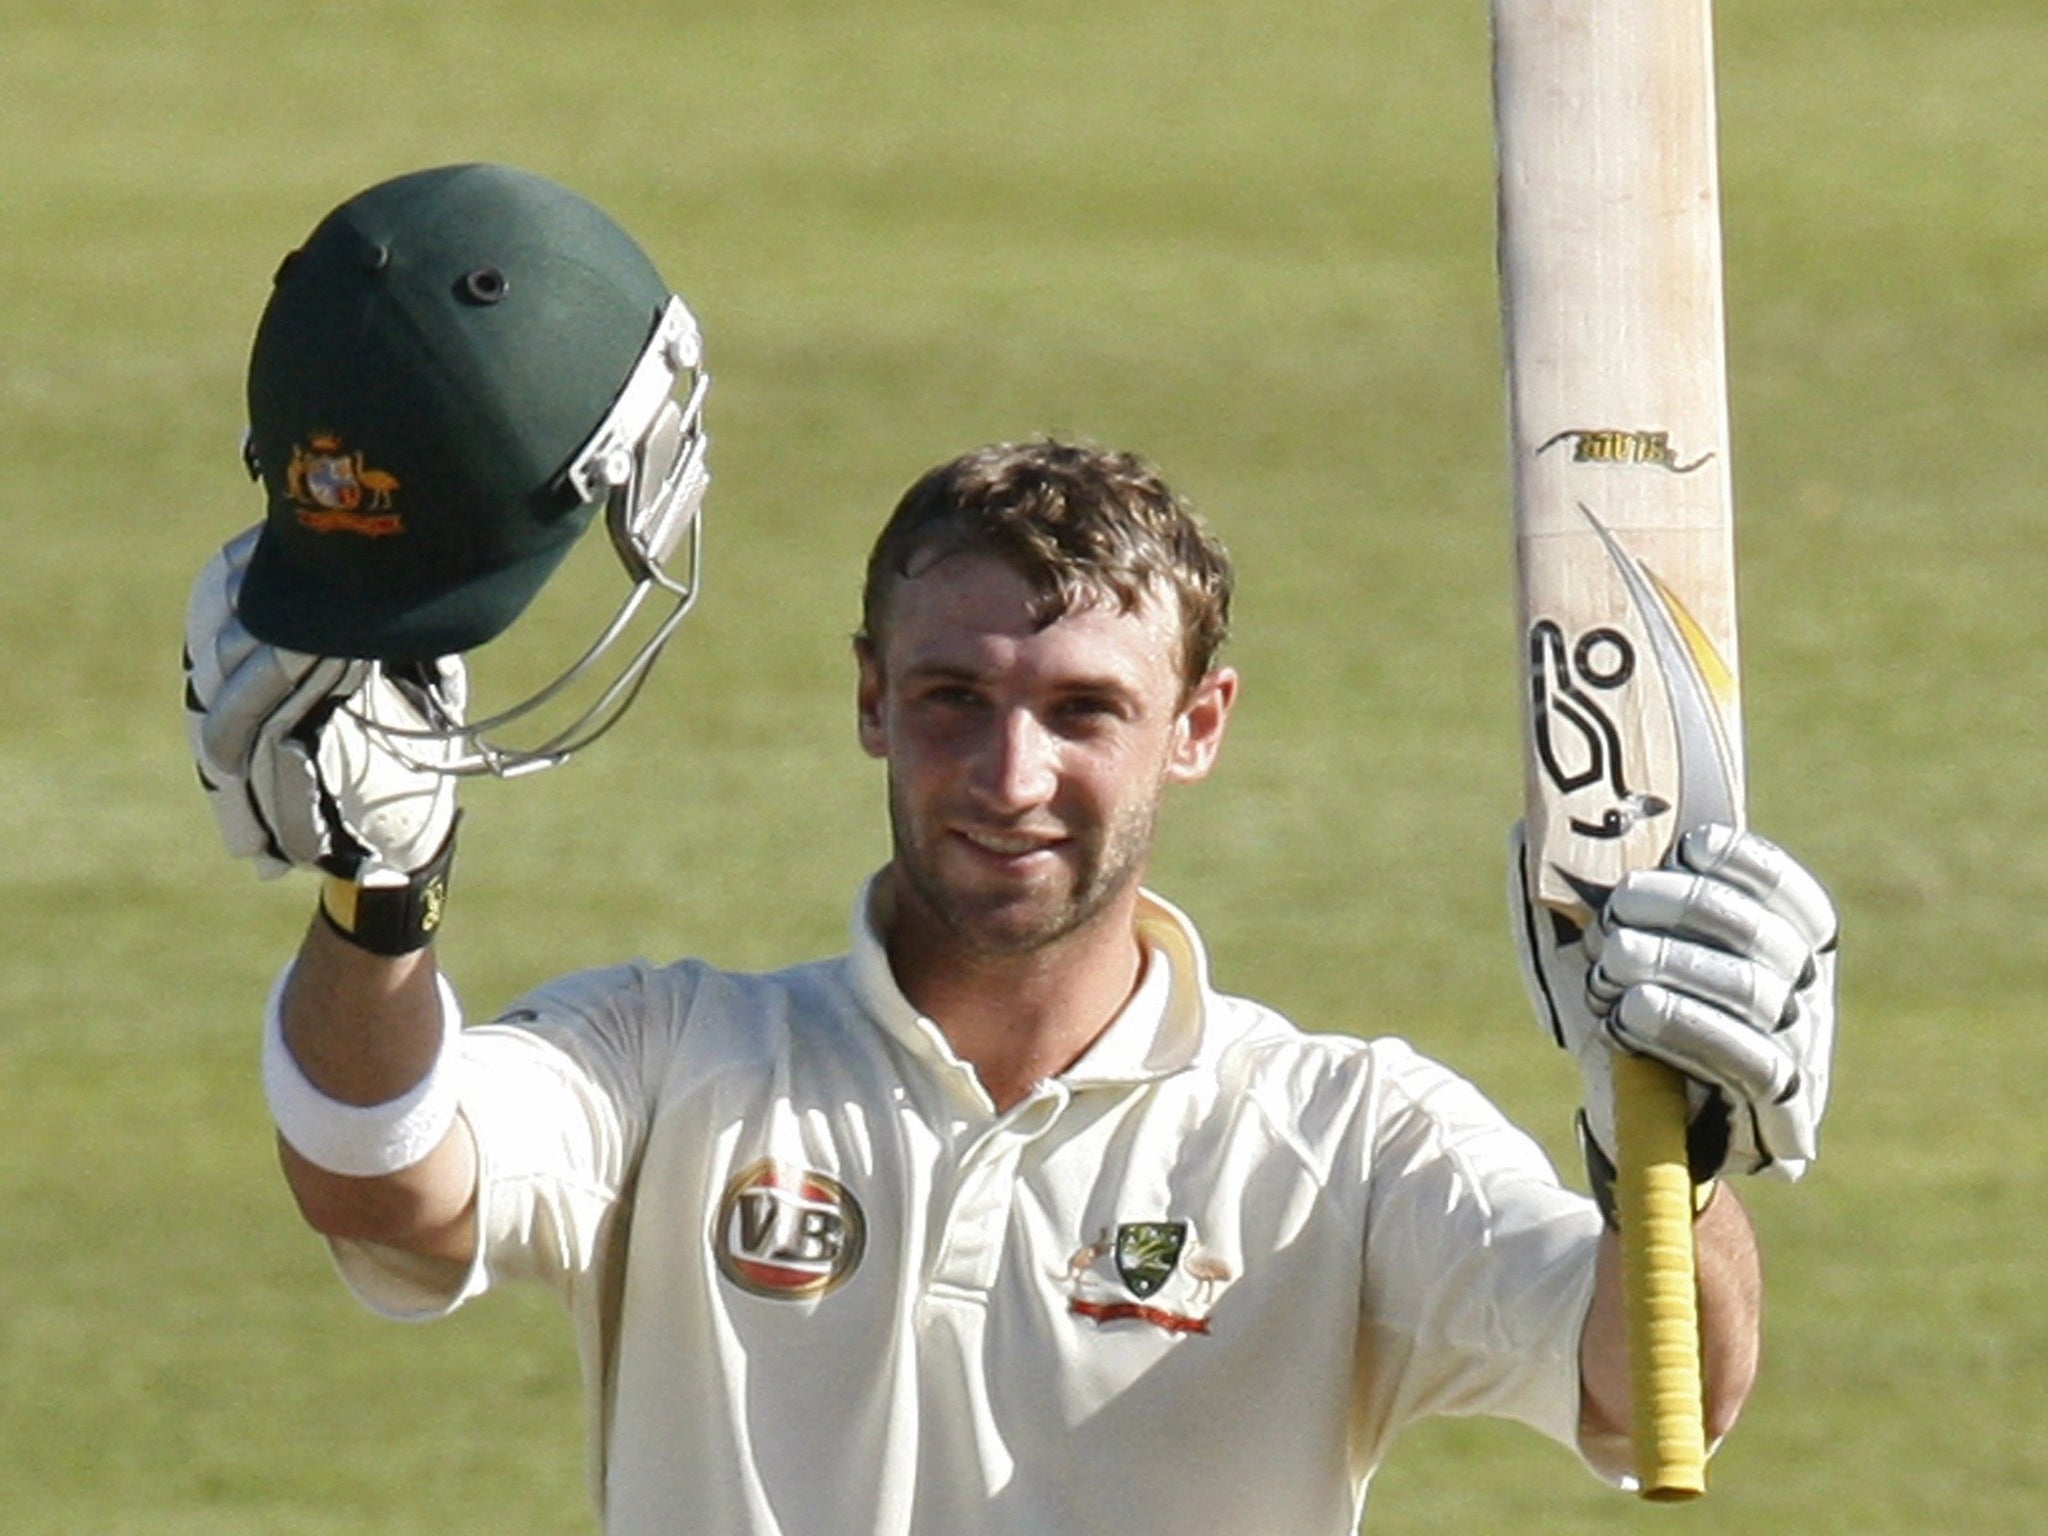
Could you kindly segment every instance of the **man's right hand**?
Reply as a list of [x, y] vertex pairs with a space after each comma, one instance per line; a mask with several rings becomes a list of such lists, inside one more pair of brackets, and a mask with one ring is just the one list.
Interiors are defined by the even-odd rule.
[[354, 881], [417, 871], [446, 847], [456, 816], [455, 780], [433, 767], [439, 744], [404, 734], [460, 721], [466, 702], [466, 676], [459, 656], [408, 668], [389, 668], [369, 661], [308, 656], [259, 642], [238, 620], [237, 597], [259, 530], [253, 527], [226, 545], [200, 573], [188, 606], [184, 655], [188, 733], [200, 776], [229, 854], [251, 859], [265, 878], [310, 865]]

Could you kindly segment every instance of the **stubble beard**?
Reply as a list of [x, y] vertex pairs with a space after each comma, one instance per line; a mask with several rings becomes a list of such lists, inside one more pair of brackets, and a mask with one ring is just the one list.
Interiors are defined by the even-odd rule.
[[1057, 869], [1072, 876], [1063, 889], [1054, 890], [1051, 879], [1008, 890], [972, 890], [947, 877], [937, 850], [919, 834], [919, 822], [903, 803], [899, 786], [892, 781], [888, 794], [895, 870], [916, 904], [963, 954], [985, 959], [1022, 958], [1042, 951], [1094, 924], [1141, 878], [1150, 858], [1160, 798], [1160, 791], [1122, 807], [1093, 844], [1079, 843], [1080, 859], [1061, 861]]

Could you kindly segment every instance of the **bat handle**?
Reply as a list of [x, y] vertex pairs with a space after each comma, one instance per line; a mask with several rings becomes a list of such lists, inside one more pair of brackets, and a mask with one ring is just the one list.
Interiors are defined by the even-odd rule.
[[1642, 1497], [1660, 1501], [1687, 1501], [1704, 1493], [1706, 1455], [1696, 1265], [1693, 1241], [1693, 1190], [1685, 1146], [1686, 1096], [1683, 1077], [1661, 1063], [1623, 1054], [1614, 1061], [1618, 1155], [1617, 1196], [1633, 1409], [1633, 1441]]

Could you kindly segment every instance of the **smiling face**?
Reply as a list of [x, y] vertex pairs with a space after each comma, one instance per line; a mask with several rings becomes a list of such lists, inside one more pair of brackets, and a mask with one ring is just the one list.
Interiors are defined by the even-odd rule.
[[1224, 668], [1184, 687], [1179, 622], [1173, 607], [1150, 592], [1128, 612], [1105, 594], [1044, 622], [1031, 583], [1006, 563], [984, 553], [955, 553], [897, 581], [885, 634], [860, 649], [859, 722], [862, 747], [887, 763], [894, 855], [889, 874], [897, 934], [925, 953], [991, 958], [1031, 955], [1099, 933], [1126, 932], [1152, 845], [1158, 807], [1167, 785], [1202, 778], [1212, 765], [1235, 693], [1236, 676]]

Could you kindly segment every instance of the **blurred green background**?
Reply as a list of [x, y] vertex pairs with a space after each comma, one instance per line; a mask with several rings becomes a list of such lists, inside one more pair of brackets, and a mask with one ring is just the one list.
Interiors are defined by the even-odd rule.
[[[1499, 854], [1519, 797], [1484, 8], [1359, 0], [673, 5], [10, 0], [0, 36], [0, 1212], [0, 1525], [45, 1536], [588, 1532], [573, 1355], [551, 1302], [514, 1294], [424, 1332], [377, 1322], [348, 1302], [276, 1180], [253, 1068], [257, 1006], [311, 906], [305, 882], [263, 887], [221, 857], [183, 745], [176, 644], [191, 574], [260, 508], [236, 461], [245, 348], [275, 263], [334, 203], [387, 174], [462, 158], [510, 161], [572, 183], [631, 227], [704, 319], [717, 381], [709, 594], [620, 734], [557, 776], [475, 789], [445, 961], [479, 1014], [547, 974], [632, 953], [766, 967], [838, 946], [853, 885], [884, 854], [879, 779], [853, 746], [847, 646], [865, 544], [902, 485], [936, 459], [994, 437], [1073, 432], [1152, 455], [1226, 537], [1241, 563], [1242, 712], [1218, 776], [1171, 809], [1157, 883], [1204, 921], [1221, 980], [1321, 1029], [1402, 1033], [1466, 1070], [1566, 1160], [1575, 1078], [1527, 1023], [1501, 912]], [[2039, 1236], [2048, 892], [2042, 428], [2048, 423], [2048, 21], [2039, 0], [1725, 0], [1720, 12], [1724, 164], [1753, 816], [1829, 879], [1847, 913], [1846, 1017], [1826, 1155], [1806, 1185], [1753, 1192], [1772, 1279], [1766, 1378], [1703, 1503], [1673, 1512], [1607, 1494], [1525, 1430], [1461, 1422], [1414, 1430], [1375, 1487], [1375, 1533], [2037, 1531], [2048, 1468], [2048, 1255]]]

